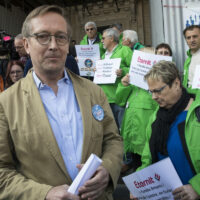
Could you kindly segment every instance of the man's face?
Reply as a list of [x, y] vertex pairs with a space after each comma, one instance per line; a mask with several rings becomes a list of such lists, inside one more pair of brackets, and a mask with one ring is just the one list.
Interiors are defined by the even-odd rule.
[[27, 54], [24, 47], [23, 39], [17, 39], [17, 37], [14, 41], [14, 45], [16, 50], [18, 53], [20, 57], [24, 56], [28, 55]]
[[[25, 47], [27, 51], [28, 52], [29, 52], [32, 60], [34, 69], [38, 76], [40, 74], [47, 74], [58, 73], [63, 72], [68, 51], [69, 45], [69, 41], [67, 40], [66, 44], [62, 45], [59, 45], [56, 40], [54, 36], [51, 36], [49, 43], [45, 44], [40, 44], [36, 37], [30, 37], [25, 39]], [[56, 13], [50, 12], [40, 16], [36, 17], [31, 20], [30, 25], [30, 35], [42, 33], [44, 36], [44, 34], [57, 35], [66, 35], [67, 33], [67, 24], [64, 18], [60, 15]]]
[[104, 32], [102, 37], [102, 41], [104, 49], [108, 49], [111, 45], [113, 40], [111, 39], [113, 38], [108, 37], [106, 32]]
[[95, 39], [97, 34], [97, 31], [94, 26], [87, 26], [85, 32], [86, 30], [86, 33], [89, 39]]
[[193, 54], [194, 53], [200, 48], [200, 30], [199, 28], [195, 28], [192, 30], [187, 30], [185, 34], [185, 38], [188, 46]]
[[177, 91], [177, 89], [180, 89], [180, 81], [177, 79], [174, 81], [171, 87], [165, 83], [163, 81], [159, 80], [148, 79], [147, 81], [149, 89], [149, 90], [152, 94], [152, 99], [154, 99], [159, 105], [161, 107], [168, 109], [172, 107], [177, 101], [179, 98]]

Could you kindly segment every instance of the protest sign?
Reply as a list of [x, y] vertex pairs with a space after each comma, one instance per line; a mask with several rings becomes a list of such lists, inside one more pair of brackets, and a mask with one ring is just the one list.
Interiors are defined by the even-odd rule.
[[130, 83], [146, 90], [148, 89], [148, 85], [147, 84], [144, 80], [144, 75], [146, 75], [153, 65], [159, 61], [164, 60], [168, 61], [172, 61], [172, 57], [168, 56], [157, 55], [151, 54], [136, 50], [135, 49], [132, 58], [129, 74], [130, 74]]
[[95, 64], [96, 60], [99, 60], [100, 58], [100, 56], [99, 45], [97, 44], [93, 45], [75, 45], [77, 56], [79, 69], [80, 71], [80, 75], [83, 76], [94, 76], [94, 68], [96, 67]]
[[100, 60], [96, 61], [96, 69], [93, 82], [97, 84], [114, 84], [116, 80], [117, 76], [116, 74], [116, 70], [119, 69], [121, 61], [121, 58], [116, 58], [114, 59], [108, 59]]
[[140, 200], [174, 200], [172, 193], [173, 190], [177, 188], [182, 186], [182, 183], [170, 159], [171, 158], [166, 158], [139, 171], [131, 174], [125, 177], [123, 177], [123, 180], [133, 196], [137, 197]]

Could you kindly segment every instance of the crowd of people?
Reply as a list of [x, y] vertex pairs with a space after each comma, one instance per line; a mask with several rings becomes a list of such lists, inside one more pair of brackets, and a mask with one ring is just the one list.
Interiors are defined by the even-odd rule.
[[[113, 24], [101, 34], [97, 30], [96, 22], [87, 22], [84, 28], [86, 33], [79, 45], [89, 45], [98, 44], [101, 59], [121, 58], [120, 68], [115, 72], [117, 77], [114, 84], [101, 84], [97, 85], [85, 77], [81, 77], [77, 62], [76, 53], [70, 53], [71, 28], [66, 20], [62, 7], [43, 5], [33, 10], [26, 18], [23, 24], [22, 32], [14, 38], [15, 49], [19, 56], [19, 60], [9, 60], [5, 75], [0, 76], [0, 193], [0, 199], [41, 200], [66, 199], [72, 200], [88, 199], [92, 200], [96, 199], [100, 200], [111, 199], [120, 174], [126, 174], [129, 170], [136, 171], [140, 170], [167, 157], [170, 158], [184, 186], [173, 190], [174, 198], [178, 200], [195, 200], [200, 199], [200, 149], [198, 142], [200, 127], [200, 91], [192, 88], [196, 68], [200, 63], [200, 25], [189, 26], [182, 32], [189, 48], [184, 66], [183, 78], [174, 62], [162, 61], [154, 64], [152, 68], [144, 77], [148, 85], [148, 90], [130, 84], [130, 78], [129, 71], [133, 54], [135, 50], [166, 56], [172, 56], [172, 50], [168, 44], [162, 43], [150, 48], [139, 42], [137, 32], [133, 30], [123, 30], [121, 24]], [[102, 159], [102, 164], [97, 170], [94, 176], [79, 188], [79, 195], [68, 193], [68, 188], [92, 152]], [[131, 199], [137, 199], [133, 195], [129, 195]]]

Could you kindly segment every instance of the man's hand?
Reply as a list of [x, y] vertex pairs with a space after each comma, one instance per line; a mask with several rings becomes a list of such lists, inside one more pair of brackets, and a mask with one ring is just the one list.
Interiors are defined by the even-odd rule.
[[117, 69], [116, 72], [117, 77], [121, 77], [122, 75], [122, 69]]
[[183, 185], [183, 186], [176, 189], [171, 193], [174, 195], [174, 199], [177, 200], [196, 200], [200, 198], [200, 197], [192, 187], [190, 184], [186, 184], [188, 185]]
[[55, 187], [54, 187], [50, 189], [46, 196], [45, 200], [80, 200], [80, 197], [79, 197], [68, 192], [67, 193], [68, 187], [68, 185], [63, 185]]
[[128, 86], [130, 83], [129, 84], [130, 78], [129, 74], [125, 74], [127, 75], [125, 76], [121, 79], [121, 81], [124, 86]]
[[99, 166], [95, 174], [90, 180], [86, 181], [86, 182], [83, 186], [79, 188], [79, 193], [81, 197], [81, 198], [85, 199], [86, 198], [89, 200], [93, 200], [99, 197], [107, 186], [109, 181], [109, 174], [107, 170], [102, 166]]

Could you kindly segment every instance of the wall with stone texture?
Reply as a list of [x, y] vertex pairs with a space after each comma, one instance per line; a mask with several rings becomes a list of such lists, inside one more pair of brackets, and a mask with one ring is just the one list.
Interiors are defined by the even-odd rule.
[[72, 7], [66, 8], [66, 16], [70, 23], [72, 27], [73, 33], [72, 39], [75, 39], [78, 44], [85, 34], [84, 27], [85, 23], [89, 21], [93, 21], [97, 23], [97, 27], [103, 27], [109, 26], [114, 23], [121, 23], [123, 26], [123, 30], [130, 29], [137, 31], [139, 37], [139, 41], [144, 44], [150, 46], [152, 42], [151, 41], [150, 19], [150, 15], [149, 0], [107, 0], [94, 3], [89, 3], [86, 5], [80, 5], [76, 7]]

